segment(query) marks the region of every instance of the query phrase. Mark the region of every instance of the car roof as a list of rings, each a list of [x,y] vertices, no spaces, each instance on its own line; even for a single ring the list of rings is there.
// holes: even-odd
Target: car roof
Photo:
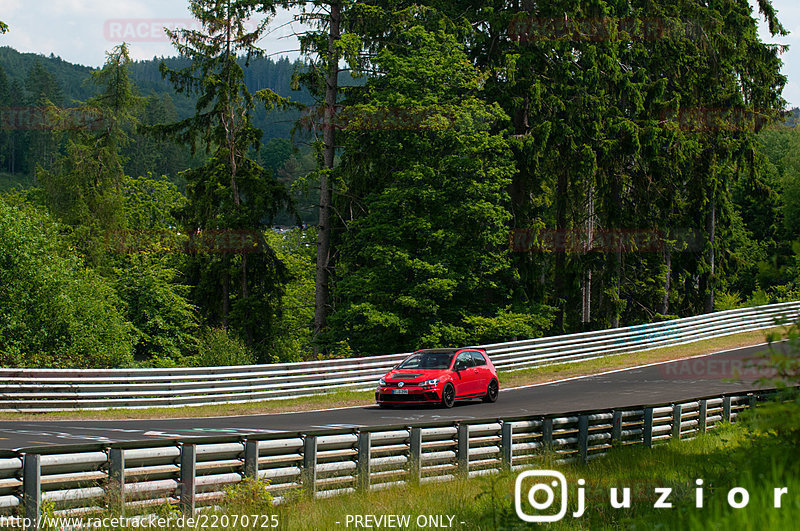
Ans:
[[[466,350],[484,352],[484,350],[479,348],[465,347],[459,348],[434,348],[417,350],[412,354],[427,353],[445,353],[450,354]]]
[[[429,349],[423,349],[415,351],[414,354],[425,353],[454,353],[462,349],[454,348],[433,348]]]

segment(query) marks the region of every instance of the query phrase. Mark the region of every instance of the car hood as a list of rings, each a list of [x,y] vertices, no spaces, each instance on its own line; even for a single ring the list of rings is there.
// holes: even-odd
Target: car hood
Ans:
[[[390,381],[419,382],[440,377],[449,371],[446,369],[397,369],[389,372],[384,378],[385,381]]]

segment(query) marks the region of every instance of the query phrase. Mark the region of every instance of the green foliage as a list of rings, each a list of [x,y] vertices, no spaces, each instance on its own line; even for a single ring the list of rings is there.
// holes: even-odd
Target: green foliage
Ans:
[[[157,127],[163,134],[196,147],[201,146],[212,155],[206,163],[185,173],[188,204],[183,212],[182,224],[191,235],[207,231],[259,233],[289,201],[285,189],[250,156],[259,149],[261,133],[252,123],[251,114],[257,106],[265,110],[293,107],[290,102],[267,88],[251,93],[244,81],[244,69],[237,56],[258,57],[264,53],[256,44],[265,32],[265,20],[251,28],[246,25],[258,9],[257,4],[249,1],[192,0],[189,4],[191,12],[201,25],[202,30],[176,30],[167,32],[177,51],[190,62],[182,68],[171,68],[164,62],[161,66],[162,75],[181,93],[197,96],[195,114],[185,120]],[[273,320],[284,281],[284,267],[267,244],[259,237],[257,252],[251,254],[250,249],[230,249],[217,256],[202,252],[187,263],[188,279],[194,286],[193,297],[207,324],[233,330],[256,352],[260,362],[270,359],[269,346],[275,332]]]
[[[547,308],[538,308],[529,313],[514,312],[509,308],[500,309],[494,317],[486,317],[478,315],[466,316],[463,321],[469,332],[470,343],[487,344],[513,340],[534,338],[542,335],[542,331],[548,329],[552,323],[552,318]]]
[[[716,294],[714,305],[715,311],[722,311],[734,309],[741,307],[742,303],[740,295],[736,292],[731,293],[721,292]]]
[[[771,301],[769,296],[766,291],[762,290],[757,290],[751,294],[745,302],[743,306],[760,306],[768,304],[774,301]]]
[[[13,205],[0,200],[0,347],[1,365],[7,367],[41,367],[56,368],[79,367],[125,367],[132,363],[133,329],[124,318],[121,302],[108,282],[86,268],[60,234],[57,226],[44,214],[23,203]]]
[[[477,338],[489,335],[509,338],[519,333],[521,321],[502,317],[498,310],[507,306],[515,278],[505,250],[509,215],[507,189],[513,174],[506,137],[491,133],[490,125],[506,118],[497,105],[487,105],[479,99],[479,74],[470,64],[455,35],[441,29],[428,29],[422,25],[399,23],[391,27],[392,45],[383,48],[374,60],[383,75],[369,80],[363,90],[353,94],[349,103],[345,154],[337,174],[347,188],[341,210],[356,212],[340,242],[341,258],[334,293],[337,303],[329,322],[332,340],[346,339],[358,354],[380,354],[426,346],[474,343]],[[403,111],[406,121],[396,122],[391,110]],[[535,317],[527,322],[529,332],[533,324],[546,322]]]
[[[313,336],[311,326],[314,313],[314,284],[316,249],[316,232],[312,229],[304,230],[295,229],[282,233],[265,231],[266,242],[275,252],[277,258],[285,265],[288,278],[278,312],[273,317],[276,329],[282,332],[275,336],[270,353],[276,361],[284,362],[301,361],[309,358],[313,351],[312,344]]]
[[[219,328],[206,328],[200,333],[198,353],[196,357],[190,361],[192,365],[203,367],[211,367],[241,365],[251,365],[255,363],[255,358],[244,342],[230,335],[226,330]]]
[[[197,341],[194,335],[198,327],[196,308],[187,301],[189,287],[178,283],[179,272],[147,256],[133,255],[123,268],[117,270],[114,279],[117,292],[125,304],[125,313],[135,329],[136,335],[135,358],[139,360],[157,359],[160,366],[165,363],[164,358],[178,360],[197,349]]]
[[[193,0],[189,4],[200,28],[170,34],[181,57],[133,63],[124,45],[112,50],[104,67],[94,72],[61,60],[0,48],[0,106],[44,108],[54,124],[66,123],[65,104],[102,118],[101,127],[87,130],[0,130],[0,189],[25,188],[30,201],[47,206],[80,258],[102,276],[132,332],[138,362],[164,366],[196,362],[198,327],[224,328],[228,342],[243,342],[259,362],[305,359],[309,354],[314,272],[331,272],[330,330],[322,339],[331,357],[390,352],[425,346],[463,345],[649,321],[800,297],[800,135],[789,127],[766,127],[783,109],[780,49],[761,42],[749,5],[742,1],[618,2],[511,4],[504,2],[272,2]],[[321,104],[341,61],[365,80],[354,83],[344,74],[333,128],[323,128],[328,151],[297,150],[286,137],[299,110],[286,100],[292,67],[308,89],[298,97]],[[300,39],[307,66],[265,58],[257,44],[278,7],[299,6],[297,17],[312,26]],[[507,251],[509,229],[554,229],[555,234],[593,234],[600,251],[548,247],[518,254]],[[329,265],[318,270],[311,233],[272,234],[269,224],[317,223],[317,205],[326,202],[329,182],[336,190],[331,222],[320,222],[333,233]],[[603,20],[609,33],[569,39],[526,34],[532,20]],[[255,234],[258,251],[180,252],[189,235]],[[613,234],[632,230],[654,235],[655,245],[614,246]],[[115,235],[155,240],[129,253],[107,245]],[[773,34],[784,32],[768,0],[757,3]],[[651,37],[634,22],[657,20],[665,33]],[[342,16],[341,36],[328,39],[334,12]],[[139,99],[134,79],[148,97]]]
[[[242,479],[239,483],[225,488],[224,491],[225,497],[222,503],[224,509],[227,513],[240,515],[251,514],[257,514],[262,515],[271,513],[273,505],[273,497],[268,491],[269,481],[262,479],[255,479],[247,477]]]
[[[58,219],[74,228],[75,244],[93,267],[107,266],[107,257],[102,242],[110,231],[126,228],[124,198],[120,192],[125,180],[121,150],[129,141],[130,130],[136,126],[135,109],[140,102],[128,73],[130,61],[127,47],[123,44],[109,52],[104,67],[93,74],[93,79],[100,88],[100,93],[81,107],[81,111],[101,121],[102,127],[95,131],[75,130],[68,141],[65,154],[56,161],[51,169],[40,167],[37,176],[42,184],[47,205]],[[59,110],[54,107],[53,112],[57,114]]]
[[[756,411],[747,411],[740,419],[744,425],[756,434],[769,436],[773,437],[790,448],[800,448],[800,395],[796,389],[788,389],[781,394],[777,400],[760,405]]]

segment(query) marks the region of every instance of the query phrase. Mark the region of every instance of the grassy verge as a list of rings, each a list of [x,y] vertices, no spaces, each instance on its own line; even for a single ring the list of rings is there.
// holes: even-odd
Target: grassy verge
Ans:
[[[360,392],[337,391],[322,395],[282,400],[275,400],[244,404],[227,404],[191,407],[134,409],[115,409],[100,411],[84,411],[61,413],[0,413],[0,420],[112,419],[140,419],[267,414],[373,404],[374,396],[371,391]],[[618,355],[575,363],[549,366],[541,368],[500,373],[501,389],[546,382],[618,369],[706,354],[718,351],[762,343],[769,332],[783,332],[782,327],[769,330],[743,333],[724,337],[700,341],[689,344]]]
[[[765,424],[756,417],[736,425],[725,425],[692,441],[675,441],[649,449],[638,447],[613,448],[607,456],[592,461],[589,465],[552,465],[544,455],[541,468],[558,470],[566,476],[568,487],[568,511],[564,520],[549,525],[549,529],[793,529],[800,514],[800,464],[796,459],[800,430],[800,405],[796,402],[789,406],[775,404],[766,406],[767,411],[775,405]],[[527,525],[518,518],[514,502],[516,473],[505,473],[474,479],[345,495],[314,501],[298,498],[270,510],[285,530],[343,529],[357,515],[404,515],[410,517],[410,529],[423,528],[416,523],[431,523],[430,516],[442,517],[456,529],[517,529]],[[612,508],[610,504],[611,487],[630,488],[630,508]],[[734,508],[729,503],[729,491],[736,487],[745,488],[750,500],[745,508]],[[576,519],[572,514],[578,507],[578,479],[585,479],[585,513]],[[670,488],[669,508],[654,508],[659,495],[655,488]],[[779,509],[774,506],[775,488],[788,488]],[[697,507],[697,479],[702,479],[702,508]],[[531,515],[536,510],[524,502],[528,495],[523,492],[523,508]],[[523,489],[529,489],[532,483],[523,483]],[[237,506],[237,511],[246,511],[247,507]]]

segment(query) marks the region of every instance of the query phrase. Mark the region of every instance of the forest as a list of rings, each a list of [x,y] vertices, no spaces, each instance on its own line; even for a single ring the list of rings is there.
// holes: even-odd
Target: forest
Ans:
[[[188,0],[201,29],[168,31],[176,55],[133,62],[125,42],[109,49],[103,68],[87,68],[50,56],[0,50],[0,367],[168,367],[266,363],[405,352],[424,347],[481,344],[637,324],[800,298],[800,114],[783,99],[782,46],[766,44],[758,37],[758,20],[765,20],[773,36],[786,34],[769,0],[758,0],[755,12],[746,0],[630,0],[555,0],[546,4],[515,0],[317,1]],[[306,23],[299,60],[267,58],[258,45],[277,11],[284,8]]]

